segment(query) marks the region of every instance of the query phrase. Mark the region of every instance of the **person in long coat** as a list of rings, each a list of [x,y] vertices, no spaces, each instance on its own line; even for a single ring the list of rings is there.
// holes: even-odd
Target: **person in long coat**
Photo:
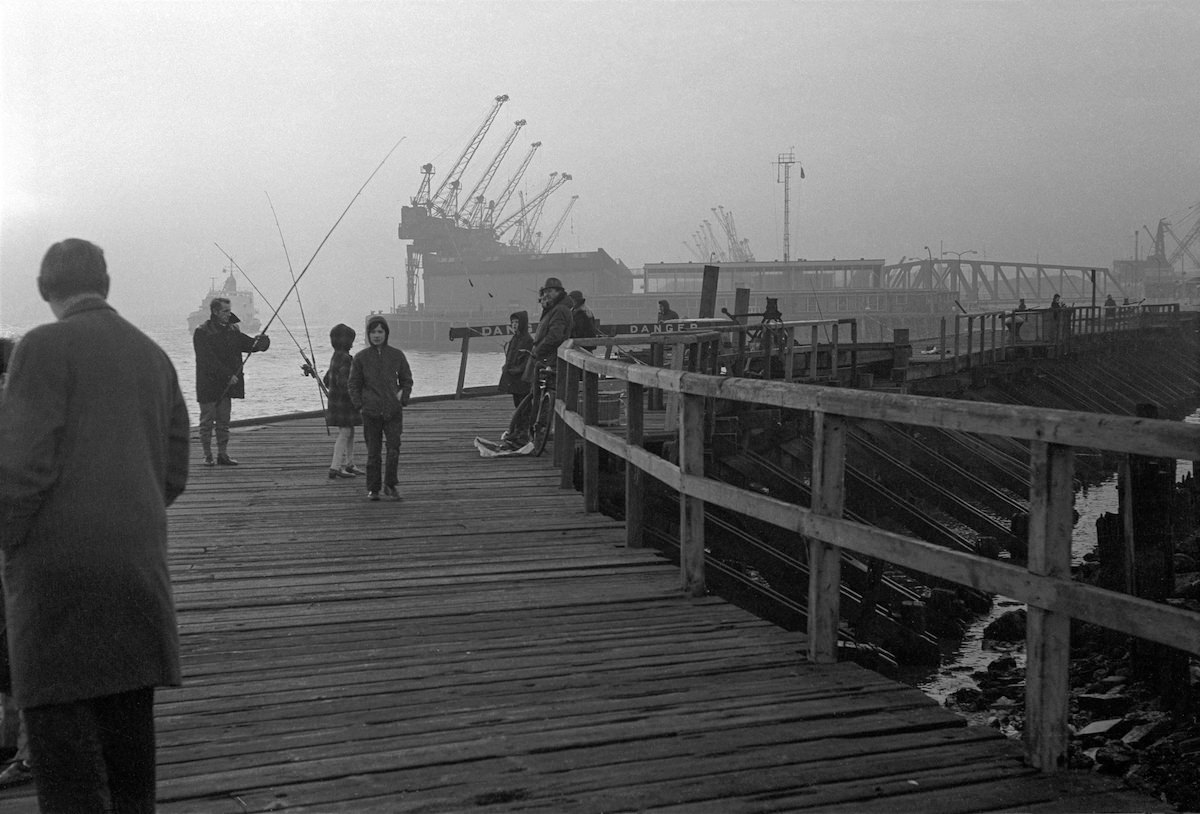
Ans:
[[[245,396],[242,353],[264,352],[269,349],[270,339],[266,334],[250,337],[242,334],[237,326],[238,318],[232,313],[230,299],[216,296],[210,302],[210,319],[198,326],[193,335],[193,344],[196,357],[196,388],[200,411],[199,435],[204,456],[204,465],[235,466],[239,463],[227,454],[232,399],[241,399]],[[217,458],[213,459],[211,443],[214,427],[217,443]]]
[[[344,324],[338,324],[330,331],[330,340],[334,351],[323,379],[327,392],[326,422],[328,426],[338,428],[329,473],[329,479],[352,478],[363,473],[354,465],[355,428],[362,425],[361,413],[354,408],[349,391],[349,380],[352,363],[351,349],[356,338],[354,329]]]
[[[533,347],[533,339],[529,331],[529,319],[527,311],[519,311],[510,314],[510,327],[512,331],[512,337],[505,347],[505,358],[498,387],[498,392],[512,394],[514,407],[518,407],[532,387],[524,380],[523,375],[529,357],[527,353]]]
[[[549,277],[538,293],[544,309],[533,337],[532,355],[538,362],[547,363],[556,355],[557,349],[571,334],[573,302],[567,294],[559,278]],[[527,367],[526,378],[532,382],[531,373],[533,366]]]
[[[116,811],[153,811],[155,795],[154,687],[180,684],[178,632],[167,564],[167,507],[184,491],[188,472],[189,415],[174,367],[164,351],[105,302],[110,281],[102,249],[84,240],[71,239],[52,245],[43,260],[37,286],[58,320],[29,331],[17,344],[0,407],[0,549],[13,693],[25,717],[40,806],[43,811],[100,812],[107,799]]]

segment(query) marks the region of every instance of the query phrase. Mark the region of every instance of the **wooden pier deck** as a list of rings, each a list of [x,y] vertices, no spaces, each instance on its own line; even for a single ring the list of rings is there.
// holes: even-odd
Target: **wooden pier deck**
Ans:
[[[406,412],[400,503],[365,501],[363,480],[329,481],[326,474],[332,444],[319,420],[297,420],[236,429],[231,451],[241,467],[205,469],[195,459],[187,492],[170,511],[173,580],[179,612],[185,686],[158,692],[159,810],[162,814],[266,812],[653,811],[700,812],[820,811],[824,812],[1145,811],[1162,805],[1098,776],[1044,776],[1023,765],[1020,745],[985,727],[971,727],[918,692],[850,663],[816,667],[802,659],[804,640],[715,598],[685,599],[676,570],[649,550],[625,550],[622,525],[604,516],[585,514],[579,494],[561,490],[550,458],[481,459],[471,443],[475,434],[498,436],[512,402],[500,398],[416,403]],[[0,791],[0,810],[12,814],[37,811],[31,787]]]

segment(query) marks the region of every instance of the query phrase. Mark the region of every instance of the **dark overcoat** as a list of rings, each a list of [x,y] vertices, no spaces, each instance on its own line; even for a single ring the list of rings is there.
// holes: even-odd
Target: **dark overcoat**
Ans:
[[[328,426],[345,427],[354,427],[362,424],[361,413],[354,407],[349,394],[349,380],[353,358],[347,351],[338,350],[333,353],[324,379],[328,392],[326,417]]]
[[[533,339],[529,332],[526,320],[524,329],[516,332],[505,347],[505,358],[498,387],[499,393],[509,393],[517,395],[526,395],[530,390],[532,386],[522,378],[529,356],[522,352],[531,350],[533,345]]]
[[[572,314],[573,302],[568,295],[562,293],[549,308],[544,310],[534,335],[532,352],[537,360],[545,362],[555,356],[557,349],[570,335],[573,318]]]
[[[193,342],[196,359],[196,379],[197,401],[202,404],[218,401],[223,397],[244,399],[244,383],[242,353],[250,353],[256,350],[266,350],[265,342],[256,346],[255,338],[242,334],[235,323],[222,326],[211,319],[198,326],[193,335]],[[230,377],[236,374],[238,378],[235,384],[229,385]]]
[[[21,708],[63,703],[180,682],[178,636],[167,563],[167,506],[183,491],[188,474],[189,416],[175,371],[164,351],[97,296],[71,305],[59,321],[33,329],[18,342],[0,408],[0,550],[15,699]]]

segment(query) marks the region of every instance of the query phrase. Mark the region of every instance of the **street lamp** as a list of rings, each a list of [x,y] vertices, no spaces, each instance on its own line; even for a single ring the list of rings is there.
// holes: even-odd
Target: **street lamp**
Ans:
[[[396,313],[395,293],[395,277],[390,275],[385,277],[391,281],[392,303],[391,311],[393,314]]]
[[[961,262],[962,256],[967,255],[975,255],[978,253],[974,250],[969,250],[961,252],[950,251],[946,251],[943,253],[955,255],[957,259]]]
[[[924,248],[927,251],[932,269],[934,261],[933,259],[932,254],[930,247],[926,245]]]

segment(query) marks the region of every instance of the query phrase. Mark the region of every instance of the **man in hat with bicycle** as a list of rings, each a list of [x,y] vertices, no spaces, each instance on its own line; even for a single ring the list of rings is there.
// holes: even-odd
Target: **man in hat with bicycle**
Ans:
[[[534,335],[532,353],[534,362],[547,363],[556,355],[557,348],[570,336],[573,319],[573,302],[567,294],[561,281],[555,277],[549,277],[539,292],[539,298],[543,308],[542,315]],[[531,381],[537,366],[529,365],[526,371],[526,379]]]

